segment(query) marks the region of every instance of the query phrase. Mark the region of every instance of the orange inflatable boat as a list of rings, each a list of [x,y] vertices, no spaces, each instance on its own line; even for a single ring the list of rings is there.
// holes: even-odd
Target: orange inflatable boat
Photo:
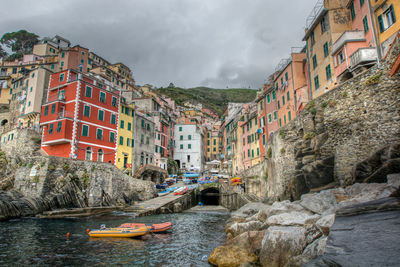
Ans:
[[[148,224],[148,225],[140,223],[125,223],[119,226],[119,228],[134,228],[147,226],[150,230],[150,232],[154,233],[159,232],[163,232],[168,230],[172,228],[172,223],[170,222],[164,222],[166,223],[154,224]]]

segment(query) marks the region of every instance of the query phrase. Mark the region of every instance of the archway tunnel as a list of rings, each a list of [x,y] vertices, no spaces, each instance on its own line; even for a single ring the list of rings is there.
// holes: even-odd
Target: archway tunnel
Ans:
[[[218,189],[216,188],[211,187],[206,189],[205,189],[200,192],[199,201],[200,202],[201,202],[205,205],[216,205],[216,206],[220,204],[220,193]]]

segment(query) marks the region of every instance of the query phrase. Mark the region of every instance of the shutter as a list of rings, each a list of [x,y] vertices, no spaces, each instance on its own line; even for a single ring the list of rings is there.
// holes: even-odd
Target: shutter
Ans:
[[[396,19],[395,14],[393,9],[393,5],[391,5],[389,9],[391,10],[392,17],[393,19],[393,23],[397,22],[396,21]]]
[[[384,30],[384,26],[383,19],[382,15],[379,15],[378,18],[379,27],[381,34]]]

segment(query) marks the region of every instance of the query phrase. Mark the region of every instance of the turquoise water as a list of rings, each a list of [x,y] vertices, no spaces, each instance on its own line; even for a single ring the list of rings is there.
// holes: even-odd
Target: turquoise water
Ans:
[[[133,214],[118,213],[81,219],[65,219],[55,220],[30,218],[13,220],[0,223],[0,266],[7,266],[108,266],[112,265],[125,266],[210,266],[206,260],[213,249],[225,241],[224,226],[229,213],[203,212],[201,213],[191,213],[169,214],[135,218]],[[153,223],[168,221],[173,222],[173,228],[164,234],[154,234],[146,236],[145,240],[141,239],[119,238],[90,238],[84,230],[99,228],[100,224],[105,224],[109,227],[114,227],[127,222]],[[67,232],[71,234],[69,238],[65,237]]]

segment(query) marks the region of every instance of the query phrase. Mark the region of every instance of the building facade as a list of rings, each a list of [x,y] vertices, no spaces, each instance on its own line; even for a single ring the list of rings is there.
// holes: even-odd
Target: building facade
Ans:
[[[176,147],[174,155],[174,159],[178,165],[181,170],[185,170],[199,172],[203,172],[204,160],[203,154],[204,152],[204,141],[202,129],[196,123],[192,123],[188,121],[183,123],[177,122],[174,129],[175,135],[175,141]]]

